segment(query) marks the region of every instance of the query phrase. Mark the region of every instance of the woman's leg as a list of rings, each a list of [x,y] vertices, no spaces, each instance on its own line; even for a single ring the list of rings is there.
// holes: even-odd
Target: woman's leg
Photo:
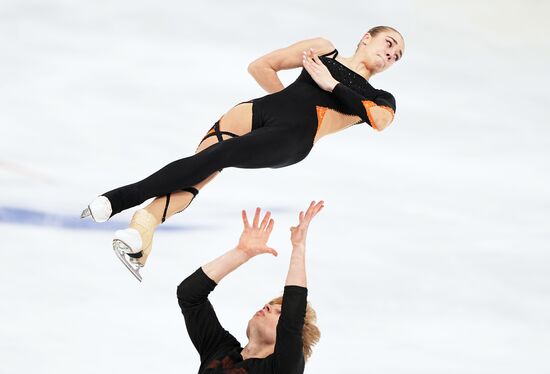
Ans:
[[[144,208],[157,219],[159,223],[164,219],[168,219],[175,214],[181,212],[187,208],[195,197],[193,193],[186,191],[178,191],[170,194],[170,199],[168,205],[166,196],[156,198],[148,205]],[[229,110],[219,121],[219,127],[221,132],[226,132],[241,136],[250,132],[252,128],[252,103],[244,103],[236,106]],[[211,136],[201,141],[195,153],[198,153],[211,146],[219,142],[217,136]],[[218,175],[220,171],[216,171],[205,179],[193,186],[198,192]],[[232,137],[226,134],[221,134],[224,141]]]
[[[123,248],[132,259],[132,262],[139,266],[144,266],[151,251],[153,235],[157,226],[173,215],[186,209],[194,198],[197,192],[181,191],[176,191],[165,196],[156,198],[146,207],[135,212],[128,229],[117,231],[114,239],[122,242]],[[233,108],[223,116],[219,123],[219,133],[215,136],[205,136],[195,152],[198,153],[219,142],[221,137],[224,141],[234,136],[241,136],[251,131],[252,123],[252,104],[246,103]],[[198,191],[218,175],[220,171],[216,171],[202,181],[192,187]]]
[[[211,146],[192,156],[172,162],[148,177],[138,182],[112,190],[104,194],[111,204],[112,215],[124,210],[140,204],[149,198],[161,196],[196,185],[206,179],[217,171],[227,167],[252,168],[281,167],[296,163],[305,157],[313,145],[313,139],[307,131],[300,130],[300,126],[274,126],[260,128],[241,136],[229,139]]]

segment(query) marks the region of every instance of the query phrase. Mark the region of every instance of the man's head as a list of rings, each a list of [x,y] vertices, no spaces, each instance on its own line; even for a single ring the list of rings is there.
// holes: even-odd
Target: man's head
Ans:
[[[277,297],[264,306],[262,309],[256,312],[248,324],[247,331],[247,336],[250,341],[254,341],[259,344],[274,345],[276,340],[276,329],[282,309],[283,297]],[[304,326],[302,331],[303,351],[304,357],[306,360],[312,355],[312,347],[320,340],[320,331],[316,324],[316,313],[308,302],[306,309],[306,315],[304,321]]]

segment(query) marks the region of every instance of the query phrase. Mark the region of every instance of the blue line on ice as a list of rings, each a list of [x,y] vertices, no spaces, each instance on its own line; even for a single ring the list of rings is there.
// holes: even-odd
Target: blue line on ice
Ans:
[[[77,215],[71,216],[33,210],[15,207],[0,206],[0,223],[6,223],[26,225],[63,228],[67,229],[88,230],[110,230],[110,231],[127,227],[128,222],[116,221],[110,221],[99,224],[94,222],[90,219],[82,219]],[[205,229],[207,227],[196,225],[189,226],[163,225],[158,228],[165,231],[172,231],[195,230]]]

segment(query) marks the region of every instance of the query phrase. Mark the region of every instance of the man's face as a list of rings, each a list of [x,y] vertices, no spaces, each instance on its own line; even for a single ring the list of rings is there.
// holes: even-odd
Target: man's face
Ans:
[[[263,308],[256,312],[249,322],[247,330],[247,335],[250,339],[252,335],[256,338],[260,338],[263,343],[268,344],[274,344],[276,339],[276,329],[281,312],[281,305],[277,304],[265,304]]]

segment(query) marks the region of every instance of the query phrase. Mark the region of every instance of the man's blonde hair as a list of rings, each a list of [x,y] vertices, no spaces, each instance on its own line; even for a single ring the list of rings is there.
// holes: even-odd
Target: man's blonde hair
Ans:
[[[315,310],[311,306],[308,301],[306,308],[306,314],[304,320],[304,324],[302,332],[303,350],[303,354],[306,362],[312,354],[312,347],[317,344],[320,339],[320,331],[316,324],[316,320],[317,318]],[[282,305],[283,301],[283,297],[281,296],[274,299],[269,302],[270,305]]]

